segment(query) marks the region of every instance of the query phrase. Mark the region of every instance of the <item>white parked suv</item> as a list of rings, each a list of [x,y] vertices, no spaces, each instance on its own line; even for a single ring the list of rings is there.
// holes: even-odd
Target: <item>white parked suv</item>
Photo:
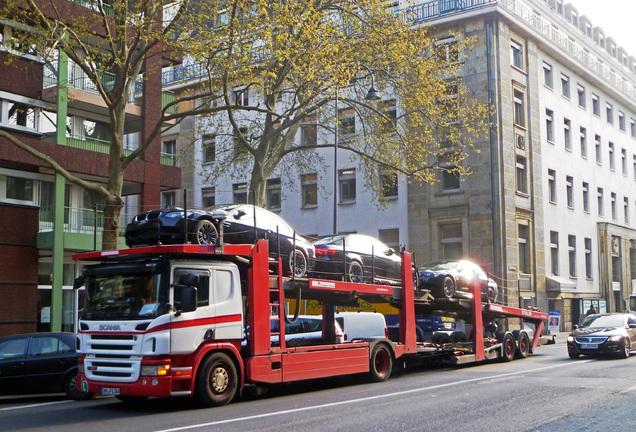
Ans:
[[[350,341],[356,339],[367,339],[388,338],[388,332],[385,319],[382,314],[374,312],[340,312],[335,314],[335,319],[342,329],[345,341]]]

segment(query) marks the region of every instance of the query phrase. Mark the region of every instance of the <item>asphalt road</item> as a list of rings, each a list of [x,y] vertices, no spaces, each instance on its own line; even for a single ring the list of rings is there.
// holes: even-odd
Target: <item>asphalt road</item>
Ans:
[[[391,379],[383,383],[369,383],[363,375],[276,387],[264,395],[257,395],[252,391],[225,407],[205,409],[199,408],[189,399],[149,400],[138,406],[131,407],[109,396],[74,402],[58,397],[0,398],[0,431],[82,431],[86,432],[153,431],[331,431],[472,431],[624,431],[636,426],[636,417],[633,408],[636,397],[636,352],[628,359],[568,359],[565,344],[541,346],[527,359],[504,363],[491,363],[455,368],[425,367],[394,373]]]

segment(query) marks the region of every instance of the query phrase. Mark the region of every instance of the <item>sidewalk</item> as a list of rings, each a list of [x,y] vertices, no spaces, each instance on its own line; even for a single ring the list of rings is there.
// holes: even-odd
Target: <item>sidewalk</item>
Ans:
[[[542,341],[545,337],[546,342],[542,343],[545,344],[564,344],[567,342],[567,338],[570,333],[568,332],[553,332],[549,334],[541,337]]]

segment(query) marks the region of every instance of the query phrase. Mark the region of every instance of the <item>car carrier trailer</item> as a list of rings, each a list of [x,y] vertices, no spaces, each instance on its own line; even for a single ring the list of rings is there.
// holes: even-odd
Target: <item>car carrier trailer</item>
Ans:
[[[79,320],[78,343],[81,354],[78,379],[84,391],[113,395],[126,402],[148,397],[194,397],[205,406],[227,405],[246,384],[264,385],[363,373],[376,382],[390,378],[394,362],[444,361],[454,363],[477,362],[492,359],[511,360],[533,352],[548,314],[482,302],[479,284],[474,285],[472,299],[446,303],[435,302],[428,293],[414,290],[411,253],[402,252],[402,286],[395,286],[317,279],[289,279],[282,276],[280,258],[273,273],[266,240],[260,240],[254,245],[162,245],[77,254],[73,257],[87,264],[75,284],[76,288],[86,284],[86,303]],[[359,299],[392,303],[399,308],[399,342],[383,338],[335,343],[334,306],[355,305]],[[471,341],[443,345],[416,341],[415,313],[438,313],[441,307],[472,321]],[[272,325],[287,319],[284,304],[292,298],[318,299],[323,305],[323,337],[317,341],[285,341],[284,325]],[[519,318],[537,325],[532,341],[524,331],[498,333],[496,338],[484,336],[484,320],[507,317]]]

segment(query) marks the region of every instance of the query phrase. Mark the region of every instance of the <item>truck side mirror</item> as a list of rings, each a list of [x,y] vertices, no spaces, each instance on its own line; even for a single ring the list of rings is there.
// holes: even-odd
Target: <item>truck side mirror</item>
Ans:
[[[180,286],[181,300],[181,312],[191,312],[197,310],[197,288],[193,286]]]

